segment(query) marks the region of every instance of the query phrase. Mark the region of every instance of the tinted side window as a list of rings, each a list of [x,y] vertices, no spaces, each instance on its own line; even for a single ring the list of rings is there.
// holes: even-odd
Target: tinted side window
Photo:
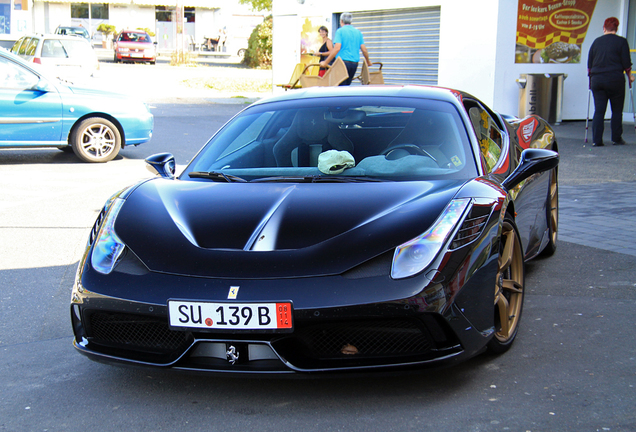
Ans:
[[[7,59],[0,56],[0,88],[4,88],[20,90],[24,90],[32,88],[37,83],[39,79],[36,75]]]
[[[11,47],[10,51],[15,54],[18,54],[19,52],[20,47],[23,42],[25,38],[23,37],[14,43],[15,44]]]
[[[37,46],[39,42],[38,38],[33,37],[29,42],[28,46],[26,47],[25,54],[29,56],[35,56]]]
[[[488,171],[491,172],[497,163],[501,154],[503,142],[502,134],[498,127],[496,122],[485,109],[478,105],[470,107],[468,112],[479,142],[481,153],[485,161]]]
[[[27,37],[28,38],[24,38],[18,50],[18,54],[20,55],[24,55],[26,51],[26,49],[30,42],[31,38]]]

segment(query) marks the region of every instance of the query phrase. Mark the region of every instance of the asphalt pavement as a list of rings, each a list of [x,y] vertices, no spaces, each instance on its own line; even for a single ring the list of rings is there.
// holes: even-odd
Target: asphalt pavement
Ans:
[[[559,240],[609,251],[636,256],[636,133],[633,124],[625,124],[623,136],[628,145],[596,147],[591,146],[591,123],[588,132],[588,143],[585,142],[585,122],[565,122],[554,126],[560,154],[559,178],[560,182],[559,197]],[[609,134],[609,123],[605,128],[606,135]],[[608,135],[604,141],[612,143]]]

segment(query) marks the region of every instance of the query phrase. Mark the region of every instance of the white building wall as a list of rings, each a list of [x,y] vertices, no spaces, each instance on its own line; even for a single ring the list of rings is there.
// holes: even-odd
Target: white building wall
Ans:
[[[155,10],[154,6],[147,7],[143,7],[127,5],[110,5],[109,12],[109,23],[116,26],[118,32],[124,29],[148,28],[155,33]]]
[[[196,8],[195,36],[196,42],[201,43],[203,42],[205,37],[209,37],[215,35],[218,30],[218,24],[215,19],[215,10],[210,9],[206,9]]]
[[[47,7],[43,2],[34,2],[34,9],[33,13],[34,21],[33,31],[45,33],[53,33],[59,25],[70,25],[71,21],[70,16],[70,3],[48,3],[48,14],[44,13]]]
[[[495,102],[494,96],[498,33],[497,35],[497,18],[499,14],[499,2],[508,0],[454,0],[444,1],[441,6],[440,23],[440,48],[438,80],[438,85],[463,90],[477,97],[492,108]],[[514,36],[510,41],[514,53],[515,40]]]
[[[355,11],[441,6],[440,29],[440,47],[438,85],[464,90],[479,98],[495,109],[506,114],[518,115],[519,88],[516,81],[523,73],[563,73],[569,75],[564,82],[563,119],[584,119],[586,115],[588,87],[587,68],[587,54],[594,39],[602,34],[603,21],[608,17],[616,16],[621,22],[618,33],[625,36],[627,28],[627,0],[598,0],[582,49],[581,64],[514,64],[518,0],[395,0],[389,3],[384,0],[367,0],[363,2],[352,0],[306,0],[302,6],[295,0],[273,0],[274,32],[273,63],[274,84],[287,83],[295,64],[300,61],[300,16],[321,14],[330,19],[333,13],[349,11],[353,13],[353,23],[355,27]],[[373,62],[373,52],[369,54]]]
[[[385,0],[368,0],[364,2],[352,0],[306,0],[302,6],[296,0],[273,0],[274,30],[274,84],[287,83],[294,66],[300,59],[300,28],[302,20],[293,18],[308,15],[324,15],[326,19],[331,19],[333,13],[352,12],[354,27],[356,11],[434,7],[441,6],[440,29],[440,50],[438,84],[467,91],[482,99],[485,103],[492,104],[494,97],[494,74],[496,54],[498,2],[510,2],[514,0],[395,0],[388,6]],[[511,42],[514,62],[514,33]],[[371,60],[373,62],[373,52],[369,52]]]

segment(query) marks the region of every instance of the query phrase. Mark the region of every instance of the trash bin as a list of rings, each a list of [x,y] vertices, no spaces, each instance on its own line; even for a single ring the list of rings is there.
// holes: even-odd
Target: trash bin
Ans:
[[[521,74],[517,82],[520,88],[519,95],[519,116],[524,117],[533,114],[537,115],[543,118],[551,124],[560,124],[562,120],[563,88],[564,79],[567,78],[567,74]]]

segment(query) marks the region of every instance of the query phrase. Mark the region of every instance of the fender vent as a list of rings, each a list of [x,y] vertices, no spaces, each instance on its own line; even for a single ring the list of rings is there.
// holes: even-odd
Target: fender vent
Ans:
[[[454,250],[464,246],[472,242],[479,237],[484,228],[485,227],[494,206],[494,202],[479,203],[479,200],[473,203],[468,215],[461,225],[450,246],[450,250]]]

